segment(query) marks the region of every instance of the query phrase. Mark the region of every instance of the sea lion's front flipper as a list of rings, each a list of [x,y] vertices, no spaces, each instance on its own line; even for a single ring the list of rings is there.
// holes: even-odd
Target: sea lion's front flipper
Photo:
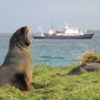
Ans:
[[[25,86],[25,90],[28,90],[26,91],[30,90],[29,81],[29,79],[27,75],[25,73],[24,75]]]
[[[13,85],[21,90],[25,90],[26,91],[30,90],[29,81],[27,75],[22,73],[19,73],[15,74],[15,79],[12,83]]]

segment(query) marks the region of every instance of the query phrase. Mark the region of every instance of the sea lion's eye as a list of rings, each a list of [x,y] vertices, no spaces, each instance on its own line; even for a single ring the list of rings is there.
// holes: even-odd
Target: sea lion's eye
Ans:
[[[24,28],[22,28],[20,33],[23,34],[24,32]]]

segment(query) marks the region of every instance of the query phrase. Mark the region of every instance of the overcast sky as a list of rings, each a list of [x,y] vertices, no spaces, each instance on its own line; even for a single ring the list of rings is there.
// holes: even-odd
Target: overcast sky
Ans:
[[[65,23],[66,23],[72,26],[77,26],[83,28],[96,29],[100,29],[100,0],[0,0],[0,33],[3,32],[11,33],[15,31],[18,28],[24,25],[25,25],[29,26],[30,30],[30,32],[35,32],[37,27],[40,26],[46,31],[51,27],[51,23],[56,28],[64,27]]]

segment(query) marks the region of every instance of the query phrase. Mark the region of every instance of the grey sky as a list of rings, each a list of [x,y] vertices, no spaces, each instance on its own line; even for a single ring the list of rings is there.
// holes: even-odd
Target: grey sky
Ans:
[[[82,28],[99,29],[100,29],[100,0],[0,0],[0,32],[13,32],[18,28],[24,25],[26,25],[30,27],[30,32],[35,32],[37,27],[40,26],[46,31],[51,27],[51,23],[53,24],[55,28],[64,27],[64,24],[67,23],[71,25],[72,26],[77,26]]]

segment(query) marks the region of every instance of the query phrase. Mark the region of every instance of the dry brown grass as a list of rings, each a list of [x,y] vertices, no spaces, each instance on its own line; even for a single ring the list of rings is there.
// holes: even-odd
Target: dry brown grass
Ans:
[[[100,63],[100,53],[99,52],[91,51],[86,51],[80,58],[80,64],[93,63]]]

